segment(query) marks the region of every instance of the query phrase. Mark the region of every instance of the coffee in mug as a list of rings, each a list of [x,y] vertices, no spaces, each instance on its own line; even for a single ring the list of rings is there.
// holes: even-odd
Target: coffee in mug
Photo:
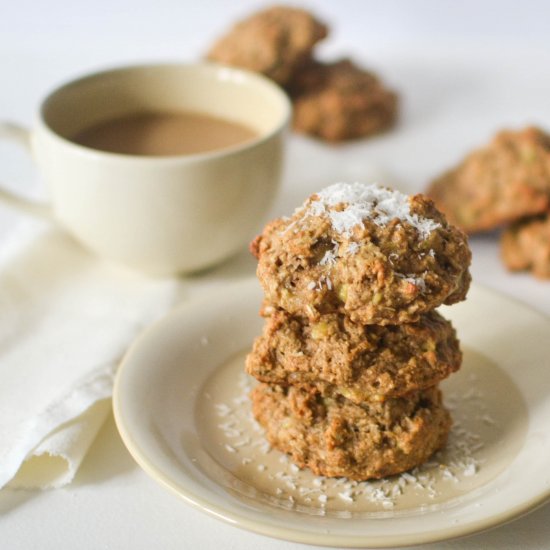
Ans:
[[[138,112],[98,123],[78,132],[72,139],[75,143],[98,150],[120,154],[154,156],[171,156],[204,153],[243,144],[257,137],[257,132],[247,125],[202,113],[186,111],[175,112],[152,112]]]

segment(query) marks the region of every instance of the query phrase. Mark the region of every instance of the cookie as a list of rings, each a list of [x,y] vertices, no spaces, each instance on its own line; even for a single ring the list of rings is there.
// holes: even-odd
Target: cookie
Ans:
[[[251,251],[258,259],[257,275],[265,293],[263,315],[270,315],[276,308],[317,321],[321,315],[332,313],[347,315],[355,323],[386,325],[417,321],[422,314],[443,304],[453,304],[465,298],[470,282],[469,266],[471,258],[466,236],[458,229],[450,225],[429,199],[421,195],[411,197],[376,185],[338,183],[311,196],[290,218],[280,218],[269,223],[251,245]]]
[[[426,461],[431,455],[445,444],[451,423],[449,414],[442,404],[440,391],[436,387],[411,395],[406,399],[400,398],[388,400],[381,403],[354,404],[343,398],[325,398],[312,388],[296,386],[284,387],[261,384],[252,391],[253,413],[259,424],[264,427],[267,439],[274,448],[289,454],[294,462],[301,468],[308,467],[317,475],[363,480],[397,474],[410,469]]]
[[[296,131],[334,142],[369,136],[384,131],[395,123],[397,111],[397,95],[385,87],[376,75],[360,68],[349,60],[345,59],[334,63],[327,64],[311,60],[297,71],[288,85],[288,91],[294,103],[293,125]]]
[[[274,6],[250,16],[238,23],[212,47],[207,56],[210,60],[251,70],[265,75],[282,85],[287,83],[298,66],[310,57],[313,46],[327,35],[328,31],[326,26],[305,10],[280,6]]]
[[[537,128],[529,127],[519,131],[503,131],[497,134],[489,144],[469,154],[458,166],[439,177],[428,188],[427,193],[446,215],[449,221],[470,233],[487,230],[533,215],[548,211],[550,207],[550,136]]]
[[[381,401],[429,388],[459,369],[462,358],[458,341],[452,325],[436,312],[426,313],[415,323],[382,327],[378,325],[360,325],[339,314],[329,314],[322,316],[318,322],[312,323],[305,318],[291,315],[277,310],[265,323],[263,333],[255,342],[253,348],[246,361],[246,372],[259,380],[270,384],[287,385],[307,385],[315,387],[322,396],[342,395],[358,405],[366,401]]]
[[[521,270],[531,271],[535,276],[545,279],[550,278],[550,218],[547,214],[541,217],[523,220],[514,224],[504,231],[501,238],[501,252],[502,258],[507,268],[514,271]]]

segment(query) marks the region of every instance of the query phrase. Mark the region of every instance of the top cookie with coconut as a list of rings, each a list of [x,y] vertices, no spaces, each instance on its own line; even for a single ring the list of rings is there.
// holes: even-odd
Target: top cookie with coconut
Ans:
[[[459,229],[449,224],[430,199],[422,195],[409,196],[376,184],[336,183],[311,196],[290,218],[282,217],[269,223],[251,245],[251,250],[258,259],[257,273],[265,293],[264,314],[268,315],[274,307],[315,320],[325,313],[342,313],[358,323],[387,325],[416,321],[421,314],[444,304],[450,305],[465,299],[471,278],[468,270],[471,254],[465,234]]]

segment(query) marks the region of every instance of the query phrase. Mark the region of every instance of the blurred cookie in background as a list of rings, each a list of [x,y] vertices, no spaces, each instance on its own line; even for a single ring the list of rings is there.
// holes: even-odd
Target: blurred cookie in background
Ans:
[[[360,67],[347,59],[326,63],[316,60],[314,53],[314,46],[329,34],[328,27],[311,13],[294,7],[274,6],[252,15],[238,23],[212,47],[207,56],[210,60],[262,73],[284,87],[291,97],[294,108],[293,128],[298,132],[331,142],[338,142],[372,136],[390,128],[396,120],[398,99],[395,93],[384,86],[377,75]]]
[[[501,256],[507,268],[513,271],[527,270],[532,272],[538,278],[550,279],[550,218],[547,213],[545,216],[523,220],[512,225],[503,232],[501,239]]]
[[[328,141],[340,141],[368,136],[379,133],[389,128],[394,124],[397,114],[397,95],[385,87],[376,75],[359,67],[347,58],[331,63],[322,63],[312,59],[298,71],[288,85],[288,90],[294,104],[294,117],[293,124],[296,131],[315,136]]]
[[[440,176],[428,187],[427,194],[446,215],[448,220],[469,233],[493,229],[519,220],[525,217],[540,214],[550,209],[550,136],[537,127],[528,127],[519,131],[505,130],[498,133],[489,144],[470,153],[459,165]]]
[[[315,44],[327,36],[328,30],[327,26],[305,10],[282,6],[273,6],[250,16],[234,25],[230,31],[213,45],[207,56],[210,60],[251,70],[265,75],[283,86],[288,82],[296,70],[310,55]]]

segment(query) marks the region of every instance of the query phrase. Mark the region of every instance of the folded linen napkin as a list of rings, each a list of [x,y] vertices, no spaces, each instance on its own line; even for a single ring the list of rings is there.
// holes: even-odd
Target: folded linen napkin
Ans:
[[[167,311],[177,299],[179,284],[176,279],[151,279],[111,265],[94,258],[60,231],[33,220],[23,220],[0,244],[0,488],[8,484],[17,487],[58,487],[70,482],[109,412],[113,378],[116,366],[133,338],[147,325]]]

